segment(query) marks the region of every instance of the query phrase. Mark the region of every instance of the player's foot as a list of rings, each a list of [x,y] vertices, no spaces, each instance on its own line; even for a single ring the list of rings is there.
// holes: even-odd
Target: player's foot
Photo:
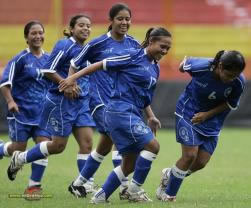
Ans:
[[[18,159],[18,155],[22,152],[20,151],[14,151],[12,155],[12,156],[9,167],[8,166],[7,173],[9,180],[13,181],[14,180],[15,180],[17,173],[22,167],[23,165]]]
[[[36,185],[34,186],[28,187],[25,189],[24,196],[25,194],[24,198],[27,200],[31,201],[35,200],[39,200],[41,199],[42,191],[41,185]]]
[[[162,170],[162,174],[160,184],[157,189],[156,191],[156,195],[157,199],[161,200],[161,197],[162,193],[166,193],[165,192],[169,178],[170,173],[171,169],[172,168],[166,168]]]
[[[166,202],[175,202],[176,200],[176,196],[170,196],[164,192],[162,192],[162,194],[160,196],[160,200]]]
[[[140,191],[136,192],[129,192],[128,190],[129,197],[129,199],[128,197],[129,202],[152,202],[152,200],[147,196],[146,192],[142,189]]]
[[[108,202],[110,201],[106,200],[106,196],[104,191],[101,187],[94,195],[91,199],[90,202],[91,204],[95,204],[110,203]]]
[[[68,187],[68,191],[77,198],[85,198],[87,194],[84,186],[77,186],[73,185],[73,181],[72,184]]]
[[[98,189],[98,185],[94,184],[94,182],[88,182],[90,181],[87,182],[84,184],[83,185],[85,189],[87,195],[88,194],[95,194],[96,193]]]
[[[120,200],[128,200],[129,198],[128,187],[121,187],[120,189],[119,196]]]

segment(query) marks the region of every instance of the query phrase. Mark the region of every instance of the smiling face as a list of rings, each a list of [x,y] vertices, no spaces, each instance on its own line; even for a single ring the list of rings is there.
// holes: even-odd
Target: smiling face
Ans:
[[[147,48],[147,53],[151,59],[158,61],[164,56],[167,54],[171,47],[172,41],[171,37],[165,36],[160,36],[156,39],[151,39],[148,47]]]
[[[124,9],[120,11],[119,11],[117,15],[113,18],[112,23],[112,30],[111,32],[114,37],[123,37],[128,31],[130,27],[131,23],[131,16],[128,10]]]
[[[25,37],[26,41],[30,48],[37,49],[41,48],[44,42],[44,31],[43,27],[39,24],[35,24],[31,26],[28,33]]]
[[[91,30],[91,23],[90,19],[89,19],[85,17],[81,17],[76,20],[76,23],[73,28],[70,28],[70,31],[74,39],[81,44],[82,44],[89,38]]]

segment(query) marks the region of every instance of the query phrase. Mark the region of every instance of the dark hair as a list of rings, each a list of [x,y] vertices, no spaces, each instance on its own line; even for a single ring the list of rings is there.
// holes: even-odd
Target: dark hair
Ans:
[[[25,25],[24,30],[24,37],[27,38],[31,27],[34,25],[38,25],[37,24],[41,26],[43,30],[43,32],[45,32],[44,25],[43,27],[42,23],[36,20],[34,20],[29,22]]]
[[[243,71],[246,65],[245,60],[243,56],[239,51],[233,50],[228,51],[220,50],[216,55],[211,66],[213,70],[217,68],[219,64],[220,63],[221,63],[224,70],[232,71],[236,71],[241,72]]]
[[[145,39],[142,43],[141,45],[144,49],[145,48],[149,45],[150,42],[150,38],[152,40],[159,40],[161,35],[162,36],[172,37],[171,33],[169,31],[162,27],[157,27],[155,28],[149,28],[147,32],[146,33]]]
[[[118,4],[114,4],[111,8],[109,12],[109,19],[112,21],[117,14],[122,10],[127,10],[129,13],[131,18],[131,11],[127,5],[123,3],[116,3]],[[112,25],[110,25],[109,24],[108,31],[112,30]]]
[[[79,15],[76,15],[72,17],[71,18],[69,24],[69,28],[74,28],[76,24],[78,19],[84,17],[90,20],[91,21],[90,17],[86,15],[82,14],[77,14]],[[71,31],[67,32],[66,28],[63,32],[64,36],[68,37],[69,38],[73,36],[72,32]]]

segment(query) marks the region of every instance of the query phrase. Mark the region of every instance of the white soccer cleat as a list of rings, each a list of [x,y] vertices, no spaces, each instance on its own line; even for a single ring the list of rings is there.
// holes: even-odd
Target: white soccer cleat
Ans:
[[[92,204],[99,204],[108,203],[110,202],[106,200],[106,196],[104,191],[101,187],[94,195],[91,199],[90,202]]]
[[[152,200],[147,196],[146,192],[142,189],[140,191],[133,193],[135,192],[131,192],[127,191],[129,195],[129,199],[128,197],[129,202],[152,202]]]
[[[120,186],[119,196],[120,200],[128,200],[129,198],[128,187],[124,186],[122,186],[124,187]]]
[[[84,185],[83,183],[83,185],[86,191],[86,194],[95,194],[97,192],[98,186],[99,185],[95,185],[94,182],[87,181]]]
[[[172,168],[166,168],[162,170],[162,175],[161,179],[160,184],[157,189],[156,191],[156,195],[157,199],[161,200],[161,196],[164,192],[165,194],[165,190],[167,186],[168,182],[171,169]]]
[[[20,169],[22,169],[23,164],[18,160],[18,157],[21,152],[22,151],[14,151],[12,155],[12,156],[9,167],[8,166],[7,173],[9,180],[13,181],[14,180],[15,180],[17,173]]]
[[[163,191],[160,197],[160,200],[164,202],[175,202],[176,200],[176,196],[170,196],[164,192]]]

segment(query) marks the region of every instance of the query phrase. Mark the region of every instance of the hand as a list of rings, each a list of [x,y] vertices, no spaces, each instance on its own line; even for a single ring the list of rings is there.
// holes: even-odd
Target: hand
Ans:
[[[159,120],[155,117],[149,117],[147,121],[148,125],[156,137],[156,135],[157,129],[161,128],[161,124]]]
[[[193,119],[192,117],[191,121],[194,125],[199,124],[203,122],[209,118],[208,116],[208,112],[200,112],[195,114],[194,113]]]
[[[78,98],[80,93],[81,93],[81,88],[76,84],[72,85],[74,86],[67,87],[64,91],[64,96],[68,98],[69,99],[76,99]]]
[[[13,100],[9,102],[8,103],[8,111],[12,112],[13,113],[19,113],[19,109],[17,104],[16,104],[14,100]]]
[[[74,85],[75,84],[75,80],[71,77],[67,77],[67,78],[60,81],[59,84],[58,89],[59,87],[59,92],[62,92],[67,88]]]

